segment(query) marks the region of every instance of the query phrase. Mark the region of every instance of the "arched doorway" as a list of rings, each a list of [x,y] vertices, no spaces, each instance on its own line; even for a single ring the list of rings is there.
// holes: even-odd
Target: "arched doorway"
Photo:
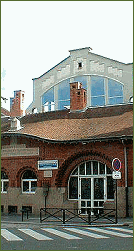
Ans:
[[[97,211],[102,209],[103,208],[103,204],[106,200],[113,201],[114,199],[114,182],[112,177],[112,173],[111,169],[106,166],[106,164],[96,161],[92,160],[94,161],[89,161],[82,163],[75,168],[71,174],[69,178],[68,187],[68,194],[69,200],[74,200],[78,201],[78,207],[81,213],[86,214],[88,213],[90,207]]]

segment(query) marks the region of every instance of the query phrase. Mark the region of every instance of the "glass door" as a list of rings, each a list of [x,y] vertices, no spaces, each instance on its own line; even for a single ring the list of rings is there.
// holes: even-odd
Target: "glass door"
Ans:
[[[93,203],[94,213],[96,214],[100,213],[103,209],[103,204],[106,196],[105,194],[104,183],[105,179],[103,178],[93,178],[94,180],[94,194],[93,198],[94,196]]]
[[[105,194],[106,190],[104,185],[105,183],[105,178],[99,178],[95,177],[90,178],[82,177],[81,179],[80,177],[79,188],[79,208],[81,213],[83,214],[87,214],[89,210],[89,208],[93,208],[94,209],[92,214],[100,213],[98,212],[103,209],[103,204],[105,200]]]

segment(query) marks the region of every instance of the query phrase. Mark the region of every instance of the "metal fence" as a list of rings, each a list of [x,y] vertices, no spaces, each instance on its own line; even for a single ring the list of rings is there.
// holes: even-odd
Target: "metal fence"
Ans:
[[[89,208],[87,214],[82,214],[79,209],[74,209],[68,208],[70,209],[60,208],[41,208],[40,211],[40,222],[61,222],[62,224],[71,223],[80,223],[78,224],[84,223],[89,225],[93,223],[99,222],[107,224],[109,221],[116,224],[117,222],[117,216],[116,209],[105,209],[97,210],[97,211],[93,208]]]

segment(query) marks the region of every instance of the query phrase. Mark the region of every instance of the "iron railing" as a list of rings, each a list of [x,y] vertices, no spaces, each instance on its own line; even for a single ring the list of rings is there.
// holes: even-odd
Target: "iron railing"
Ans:
[[[77,209],[65,208],[41,208],[40,211],[40,222],[61,222],[64,224],[68,223],[69,222],[76,223],[80,223],[78,224],[85,222],[83,223],[90,224],[94,223],[97,221],[101,222],[99,221],[104,220],[100,223],[105,223],[105,224],[110,221],[111,222],[116,224],[117,222],[117,216],[116,209],[102,209],[101,207],[101,210],[98,209],[96,214],[96,210],[93,208],[88,208],[88,213],[86,214],[84,214]]]

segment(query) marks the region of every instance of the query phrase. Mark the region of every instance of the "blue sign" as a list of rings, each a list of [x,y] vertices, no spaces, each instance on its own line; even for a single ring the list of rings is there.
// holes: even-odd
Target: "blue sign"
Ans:
[[[40,160],[42,161],[38,161],[38,169],[40,170],[44,170],[49,169],[50,170],[54,169],[58,169],[58,160]]]

